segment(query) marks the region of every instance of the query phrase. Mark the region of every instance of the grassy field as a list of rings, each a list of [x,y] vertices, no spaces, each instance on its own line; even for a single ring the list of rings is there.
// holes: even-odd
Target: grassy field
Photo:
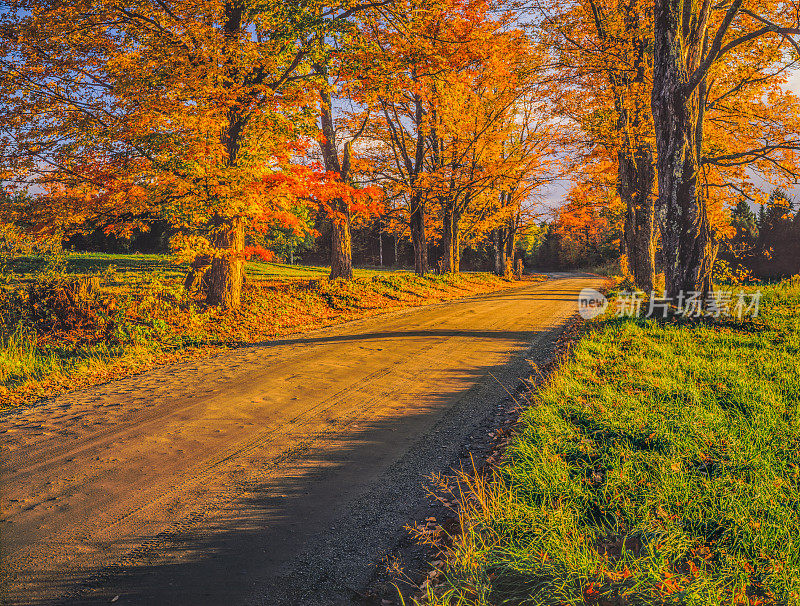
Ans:
[[[6,282],[0,285],[0,409],[17,406],[73,388],[100,382],[220,347],[232,347],[263,342],[272,338],[379,313],[391,309],[429,303],[509,287],[512,283],[488,274],[430,275],[420,278],[410,272],[357,268],[354,281],[327,280],[328,268],[248,262],[242,308],[228,314],[204,305],[202,299],[188,295],[181,284],[188,269],[169,256],[86,254],[72,254],[56,263],[30,258],[16,259],[6,271]]]
[[[800,604],[800,279],[764,288],[760,317],[753,321],[720,323],[660,323],[636,319],[605,318],[592,322],[567,361],[535,395],[494,482],[477,477],[461,508],[462,534],[455,539],[442,585],[431,591],[426,604],[609,605],[635,604],[742,605]]]
[[[188,264],[180,262],[170,255],[155,254],[71,253],[65,257],[65,271],[70,274],[81,275],[108,272],[111,268],[126,283],[146,280],[156,272],[166,278],[181,279],[188,270]],[[265,279],[272,280],[316,279],[326,278],[330,272],[330,267],[280,264],[251,261],[246,266],[247,275],[256,280]],[[43,258],[20,257],[12,261],[10,270],[20,278],[29,278],[46,267],[48,261]],[[409,273],[406,271],[387,268],[374,268],[370,269],[354,268],[354,277],[369,277],[382,273]]]

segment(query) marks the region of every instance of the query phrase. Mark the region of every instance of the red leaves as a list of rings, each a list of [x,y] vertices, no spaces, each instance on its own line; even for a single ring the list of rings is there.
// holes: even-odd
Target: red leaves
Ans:
[[[262,196],[265,203],[270,202],[282,208],[288,208],[292,205],[305,205],[322,209],[329,217],[334,218],[342,211],[337,209],[337,201],[346,204],[350,214],[359,217],[368,217],[379,213],[381,209],[380,202],[383,192],[377,187],[358,188],[341,181],[336,173],[321,171],[309,166],[294,165],[285,171],[272,174],[253,184],[250,192]],[[267,213],[266,208],[261,217],[262,221],[266,219],[276,220],[286,227],[295,227],[290,217],[280,212]]]
[[[595,586],[595,582],[591,582],[585,586],[583,593],[584,593],[584,598],[587,602],[594,601],[598,598],[600,594],[599,590]]]
[[[275,253],[260,246],[246,246],[242,251],[242,256],[246,259],[253,259],[257,257],[262,261],[268,263],[275,262],[276,258]]]

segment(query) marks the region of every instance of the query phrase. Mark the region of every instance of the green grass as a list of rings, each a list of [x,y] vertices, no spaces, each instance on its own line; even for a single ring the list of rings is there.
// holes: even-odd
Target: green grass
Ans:
[[[800,345],[800,280],[765,287],[760,318],[753,322],[718,324],[685,324],[609,318],[595,322],[576,346],[570,359],[535,396],[522,419],[524,429],[513,444],[496,483],[477,480],[462,512],[463,535],[457,538],[447,569],[447,581],[429,598],[432,604],[600,604],[800,604]]]
[[[137,282],[157,274],[168,279],[181,280],[188,270],[188,263],[181,262],[171,255],[161,254],[147,254],[99,253],[88,252],[84,253],[67,253],[66,258],[66,272],[70,274],[93,274],[113,271],[122,282]],[[268,263],[256,260],[246,263],[247,275],[256,280],[283,280],[328,278],[330,267]],[[9,269],[24,279],[45,268],[47,261],[41,257],[17,257],[11,263]],[[354,277],[370,277],[374,275],[390,273],[411,273],[407,270],[375,267],[371,268],[354,268]]]
[[[65,256],[66,264],[66,272],[72,274],[87,274],[105,272],[112,267],[121,273],[146,274],[155,271],[174,273],[184,273],[187,266],[178,262],[171,255],[155,254],[121,254],[99,253],[69,253]],[[17,257],[10,262],[10,270],[21,276],[27,276],[44,269],[47,264],[47,259],[43,257]]]
[[[134,343],[113,343],[101,342],[79,347],[59,346],[40,346],[33,335],[17,333],[0,340],[0,412],[4,407],[3,397],[9,389],[44,380],[50,380],[51,387],[65,382],[76,382],[84,375],[97,374],[98,380],[114,375],[116,370],[123,367],[133,370],[156,358],[161,351],[161,344],[153,341],[145,345]],[[34,398],[47,396],[47,392],[37,388],[34,392]]]
[[[46,353],[37,348],[35,338],[28,335],[16,333],[0,341],[0,384],[4,385],[14,380],[18,377],[27,377],[38,378],[50,374],[63,372],[64,365],[57,355],[52,352]]]

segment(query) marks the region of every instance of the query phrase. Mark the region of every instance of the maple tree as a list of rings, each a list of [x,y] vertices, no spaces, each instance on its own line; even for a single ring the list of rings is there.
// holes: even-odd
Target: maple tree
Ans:
[[[590,188],[594,191],[587,191],[583,184],[572,189],[564,205],[559,209],[557,218],[553,224],[553,231],[559,238],[559,261],[567,266],[587,262],[600,252],[612,247],[616,250],[621,233],[620,228],[622,212],[622,207],[613,186],[603,192],[601,188]],[[590,198],[594,203],[587,203]]]
[[[593,153],[583,158],[583,162],[573,167],[573,183],[566,197],[564,205],[557,209],[555,219],[551,222],[550,237],[556,239],[558,259],[546,259],[551,262],[558,261],[560,266],[569,266],[606,262],[610,251],[618,251],[624,236],[627,208],[620,196],[615,167],[616,157],[605,148],[598,146]]]
[[[565,85],[558,95],[561,113],[580,126],[565,141],[567,147],[586,150],[575,161],[578,166],[591,156],[614,159],[618,194],[627,208],[623,231],[625,256],[636,283],[645,291],[652,287],[657,224],[662,235],[667,226],[663,212],[656,222],[656,132],[653,121],[653,6],[647,2],[605,2],[601,0],[588,0],[562,5],[538,5],[554,51],[555,67]],[[702,131],[701,154],[696,177],[703,206],[703,219],[710,236],[706,264],[711,267],[719,241],[730,232],[725,209],[743,195],[755,200],[761,196],[752,177],[756,172],[767,180],[791,181],[796,176],[797,98],[782,88],[791,64],[780,44],[762,43],[732,47],[724,60],[716,63],[707,83],[700,120],[694,131]],[[662,239],[667,247],[671,238]]]
[[[328,173],[334,175],[346,188],[342,195],[333,198],[321,209],[331,224],[331,279],[341,278],[349,279],[353,278],[352,263],[352,220],[354,215],[363,218],[379,214],[379,205],[363,203],[382,199],[383,193],[376,187],[358,187],[356,182],[359,160],[356,150],[370,119],[369,106],[363,107],[364,95],[360,93],[365,79],[359,66],[365,50],[365,40],[359,29],[362,23],[355,23],[352,32],[331,44],[326,62],[316,61],[313,66],[315,73],[322,78],[320,90],[320,135],[318,139],[323,164]],[[334,102],[336,98],[349,102],[350,109],[337,108]],[[365,11],[364,16],[368,19],[369,11]],[[379,6],[390,6],[386,3]]]
[[[538,95],[537,58],[527,40],[517,31],[506,32],[490,31],[484,34],[486,41],[482,46],[471,45],[472,53],[458,52],[459,63],[442,78],[432,78],[434,109],[430,131],[431,150],[427,175],[428,189],[441,216],[442,272],[459,272],[463,241],[471,236],[481,236],[500,220],[499,214],[503,212],[508,224],[519,217],[511,208],[521,203],[522,193],[530,193],[533,184],[539,184],[545,171],[546,135],[542,125],[546,119],[532,99]],[[504,247],[513,246],[510,231]]]
[[[37,203],[26,211],[39,229],[69,229],[95,218],[116,219],[114,228],[123,231],[144,211],[155,211],[171,220],[180,231],[176,246],[207,262],[208,303],[230,308],[238,306],[241,294],[246,230],[262,230],[275,223],[300,229],[300,222],[290,210],[299,203],[315,204],[359,195],[335,175],[295,163],[314,137],[320,82],[311,65],[326,58],[327,43],[353,29],[348,17],[375,3],[343,2],[302,4],[266,1],[141,0],[125,4],[84,0],[54,1],[26,0],[8,3],[3,16],[0,54],[4,71],[0,120],[5,146],[3,157],[8,179],[45,188]]]
[[[369,155],[372,165],[371,178],[382,185],[388,196],[403,207],[413,244],[415,273],[423,276],[428,270],[428,215],[426,211],[428,193],[425,188],[426,159],[430,151],[429,141],[430,123],[433,108],[430,99],[429,77],[442,69],[442,57],[437,46],[440,28],[453,19],[461,4],[458,0],[447,2],[400,2],[374,9],[364,23],[363,36],[370,42],[359,62],[362,71],[360,97],[370,114],[367,129]]]
[[[362,204],[360,209],[353,206],[355,201],[368,199],[365,195],[377,199],[382,195],[376,188],[362,188],[357,199],[352,195],[357,191],[353,187],[353,147],[361,136],[367,123],[368,116],[362,121],[360,127],[343,143],[341,154],[339,150],[339,143],[343,136],[337,136],[333,102],[328,82],[328,70],[316,63],[315,70],[326,79],[325,86],[320,89],[320,121],[322,136],[319,143],[325,168],[331,174],[335,175],[339,182],[347,186],[347,190],[330,200],[324,211],[331,221],[331,279],[341,278],[348,279],[353,278],[352,263],[352,246],[351,219],[354,211],[360,211],[364,214],[377,214],[377,208],[368,208]]]
[[[515,213],[508,211],[545,180],[544,112],[542,105],[529,102],[536,88],[540,59],[520,30],[510,26],[507,12],[490,10],[490,3],[455,0],[446,3],[410,4],[395,12],[379,9],[367,32],[375,45],[360,63],[369,75],[360,98],[372,108],[373,117],[367,127],[373,178],[381,183],[406,217],[415,251],[415,269],[419,275],[428,270],[427,247],[432,234],[439,237],[443,254],[438,266],[442,272],[458,271],[462,246],[477,242],[498,224],[500,207],[505,205],[504,218]]]
[[[624,260],[637,285],[648,292],[652,289],[655,275],[656,231],[654,217],[655,154],[649,99],[652,63],[650,53],[652,6],[649,1],[607,2],[603,0],[587,0],[579,2],[540,7],[543,17],[543,29],[554,51],[554,66],[565,85],[558,93],[559,111],[581,126],[577,133],[565,128],[565,146],[585,151],[574,160],[577,167],[593,155],[605,161],[613,156],[615,165],[608,166],[616,175],[616,191],[625,207],[623,238]]]
[[[654,0],[654,63],[651,101],[657,149],[658,194],[656,212],[661,234],[667,292],[674,297],[681,291],[706,291],[710,289],[711,271],[719,244],[708,216],[708,189],[720,183],[702,179],[716,169],[754,167],[775,164],[774,156],[782,155],[791,162],[800,142],[796,128],[786,128],[777,112],[771,111],[776,103],[780,110],[789,106],[795,110],[785,118],[796,117],[796,97],[778,89],[792,60],[790,55],[800,49],[792,36],[800,35],[800,6],[795,2],[759,2],[738,0],[716,5],[709,1],[687,3],[674,0]],[[722,121],[744,126],[754,145],[746,149],[710,149],[705,138],[708,107],[722,110]],[[731,119],[737,93],[745,89],[751,93],[750,100],[738,101],[747,105],[745,118]],[[795,173],[785,165],[776,172]],[[752,95],[753,91],[762,92],[761,97]]]

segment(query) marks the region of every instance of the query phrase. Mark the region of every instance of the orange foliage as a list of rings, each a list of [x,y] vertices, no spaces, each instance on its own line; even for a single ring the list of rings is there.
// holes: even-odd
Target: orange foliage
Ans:
[[[214,0],[139,1],[123,5],[106,0],[14,0],[4,14],[0,48],[7,74],[0,89],[3,104],[0,126],[15,135],[2,152],[4,163],[16,181],[44,188],[31,208],[19,209],[38,231],[69,231],[96,220],[123,234],[130,230],[136,217],[147,211],[169,218],[184,236],[178,244],[211,249],[220,244],[214,227],[226,222],[260,230],[274,223],[300,230],[289,204],[316,204],[341,194],[353,199],[358,212],[374,212],[375,191],[359,194],[330,176],[299,165],[317,130],[312,109],[318,102],[319,83],[309,68],[325,51],[325,44],[350,30],[345,20],[360,7],[353,2],[318,4],[266,3],[241,4]]]

